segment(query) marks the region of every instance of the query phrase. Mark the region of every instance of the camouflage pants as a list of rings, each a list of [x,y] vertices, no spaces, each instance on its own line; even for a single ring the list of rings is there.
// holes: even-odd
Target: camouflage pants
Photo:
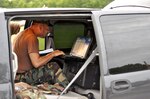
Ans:
[[[25,82],[31,85],[36,85],[41,84],[46,82],[50,84],[54,84],[57,83],[64,87],[66,87],[68,83],[68,81],[65,76],[62,72],[61,68],[59,66],[56,62],[52,62],[50,63],[49,63],[42,67],[38,68],[34,68],[27,72],[22,74],[20,73],[16,75],[15,82]]]
[[[39,91],[40,90],[33,88],[29,88],[31,89],[25,89],[20,91],[16,93],[16,99],[46,99],[45,95]]]

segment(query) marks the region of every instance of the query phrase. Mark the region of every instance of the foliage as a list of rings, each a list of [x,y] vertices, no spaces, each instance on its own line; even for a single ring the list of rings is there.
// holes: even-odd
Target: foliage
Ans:
[[[0,7],[9,8],[33,8],[48,7],[70,7],[85,8],[102,8],[106,5],[112,1],[113,0],[0,0],[1,4],[0,2]]]

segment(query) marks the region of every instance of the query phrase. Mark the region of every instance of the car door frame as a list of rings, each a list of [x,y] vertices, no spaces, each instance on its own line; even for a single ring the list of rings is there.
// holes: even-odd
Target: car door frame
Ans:
[[[0,28],[0,43],[1,47],[0,50],[1,54],[0,61],[0,80],[1,78],[0,83],[0,98],[3,99],[14,99],[15,95],[14,97],[14,84],[12,64],[12,53],[10,45],[11,46],[9,39],[10,41],[9,37],[10,37],[9,31],[8,33],[9,30],[7,25],[9,24],[7,23],[8,21],[5,16],[5,14],[2,10],[0,13],[0,23],[1,21]]]

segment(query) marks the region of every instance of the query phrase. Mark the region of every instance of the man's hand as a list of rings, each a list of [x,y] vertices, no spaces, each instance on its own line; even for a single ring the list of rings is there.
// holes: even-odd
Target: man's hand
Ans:
[[[51,53],[55,56],[54,57],[62,55],[65,55],[63,51],[57,50],[56,50]]]

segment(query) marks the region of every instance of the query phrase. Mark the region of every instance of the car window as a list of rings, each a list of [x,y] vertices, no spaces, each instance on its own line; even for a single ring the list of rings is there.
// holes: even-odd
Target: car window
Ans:
[[[107,61],[108,66],[111,74],[122,73],[135,71],[148,69],[148,64],[150,64],[150,43],[149,45],[150,39],[150,19],[149,14],[137,15],[138,14],[133,14],[131,15],[115,15],[103,16],[100,18],[102,26],[102,28],[104,39],[106,49]]]
[[[54,40],[56,49],[64,49],[71,48],[77,37],[85,35],[84,34],[84,32],[85,28],[83,23],[71,22],[65,22],[61,23],[63,22],[59,22],[55,24],[54,27]]]

